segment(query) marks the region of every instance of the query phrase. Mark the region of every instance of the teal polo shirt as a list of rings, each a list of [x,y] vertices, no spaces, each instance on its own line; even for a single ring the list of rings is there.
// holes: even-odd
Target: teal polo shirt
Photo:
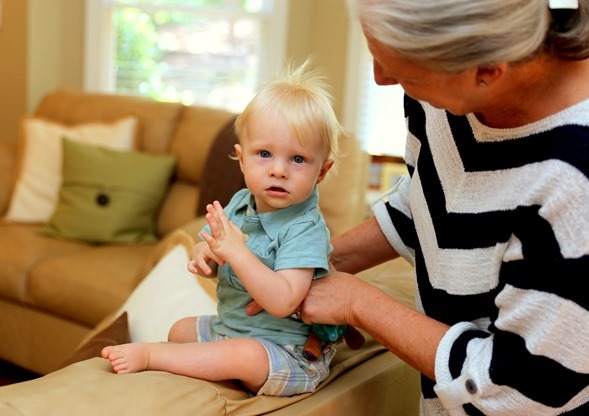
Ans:
[[[253,195],[245,188],[236,193],[225,209],[226,216],[237,225],[247,237],[246,245],[266,266],[273,270],[300,268],[315,268],[314,279],[325,276],[329,272],[330,234],[318,206],[318,192],[316,186],[310,197],[303,202],[280,210],[260,214],[256,213]],[[249,337],[262,338],[280,345],[304,345],[311,329],[309,325],[290,317],[278,318],[263,311],[254,316],[248,316],[245,312],[245,306],[253,300],[228,264],[219,267],[217,273],[218,279],[217,294],[219,299],[218,310],[218,317],[213,320],[213,327],[218,333],[231,337]]]

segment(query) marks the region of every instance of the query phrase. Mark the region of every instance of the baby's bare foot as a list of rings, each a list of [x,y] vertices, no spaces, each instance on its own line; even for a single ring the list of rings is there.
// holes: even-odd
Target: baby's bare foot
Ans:
[[[137,343],[132,343],[128,344],[104,347],[101,352],[102,357],[109,360],[115,373],[119,374],[139,372],[147,369],[148,367],[150,351],[147,344]]]

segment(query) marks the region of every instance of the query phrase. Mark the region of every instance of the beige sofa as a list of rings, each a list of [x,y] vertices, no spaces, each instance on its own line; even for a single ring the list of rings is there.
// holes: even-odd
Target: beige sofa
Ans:
[[[80,345],[81,341],[90,339],[111,322],[113,315],[172,245],[181,244],[188,250],[193,237],[203,224],[202,204],[213,198],[222,200],[229,197],[241,183],[235,163],[226,156],[233,140],[231,125],[235,115],[224,111],[157,102],[138,98],[60,90],[45,96],[33,115],[71,126],[92,122],[111,122],[132,113],[140,121],[136,149],[149,154],[171,154],[177,157],[174,173],[156,218],[158,242],[137,244],[95,244],[46,236],[39,233],[42,224],[2,220],[0,227],[0,358],[47,376],[28,382],[0,388],[0,414],[30,415],[73,414],[175,414],[337,414],[414,414],[417,410],[418,380],[415,372],[369,337],[361,351],[350,351],[343,345],[334,362],[330,378],[313,396],[304,395],[291,398],[251,398],[233,383],[210,383],[157,372],[115,377],[105,360],[98,358],[82,361],[54,372]],[[342,137],[341,146],[345,156],[336,174],[322,184],[320,190],[320,205],[332,234],[339,234],[360,222],[366,213],[364,198],[368,168],[366,156],[355,139]],[[403,261],[396,261],[365,273],[363,277],[409,304],[413,303],[413,284],[411,268]],[[22,163],[23,149],[9,141],[0,142],[0,213],[6,213]]]

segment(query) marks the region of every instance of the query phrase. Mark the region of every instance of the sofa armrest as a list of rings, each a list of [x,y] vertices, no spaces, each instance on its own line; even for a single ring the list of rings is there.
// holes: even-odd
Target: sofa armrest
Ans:
[[[0,216],[5,214],[8,208],[10,195],[11,194],[15,179],[16,159],[16,150],[17,146],[15,141],[0,140]]]

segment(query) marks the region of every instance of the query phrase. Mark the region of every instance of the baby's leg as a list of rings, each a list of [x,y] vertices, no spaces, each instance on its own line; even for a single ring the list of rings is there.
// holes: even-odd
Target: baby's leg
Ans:
[[[168,336],[168,342],[194,342],[198,341],[197,337],[196,328],[197,317],[187,317],[179,320],[174,323],[170,329]]]
[[[267,379],[269,371],[268,356],[264,347],[258,340],[247,338],[236,338],[212,342],[198,343],[138,343],[107,347],[102,350],[102,356],[110,361],[114,371],[118,373],[128,373],[146,370],[159,370],[211,381],[216,381],[236,379],[241,380],[248,389],[255,393],[263,386]]]

